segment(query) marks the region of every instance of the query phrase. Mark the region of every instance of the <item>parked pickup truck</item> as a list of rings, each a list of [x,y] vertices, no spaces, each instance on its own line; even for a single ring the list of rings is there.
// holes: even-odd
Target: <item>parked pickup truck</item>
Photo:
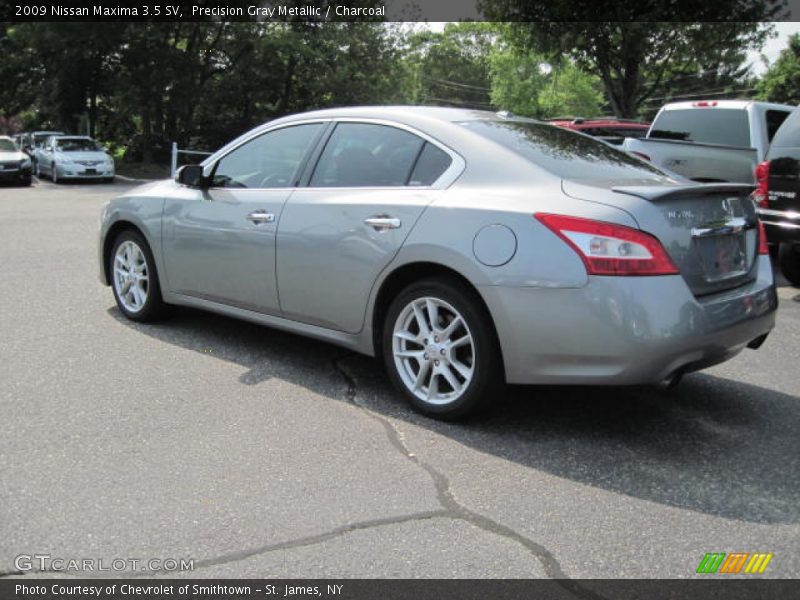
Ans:
[[[645,138],[626,138],[622,145],[624,149],[659,166],[698,182],[731,182],[754,183],[754,168],[764,159],[773,136],[794,107],[785,105],[743,100],[715,100],[711,101],[681,102],[668,104],[660,109]]]

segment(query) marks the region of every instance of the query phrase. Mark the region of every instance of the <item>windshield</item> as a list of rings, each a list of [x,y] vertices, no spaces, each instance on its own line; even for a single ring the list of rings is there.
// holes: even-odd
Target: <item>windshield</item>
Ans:
[[[37,134],[33,136],[34,145],[38,146],[42,145],[48,138],[54,135],[64,135],[53,132],[48,132],[41,134]]]
[[[667,110],[660,113],[653,124],[649,137],[656,138],[743,147],[750,147],[749,120],[745,109],[700,108],[696,109]]]
[[[56,148],[60,151],[64,152],[83,151],[100,151],[102,150],[98,144],[92,140],[86,139],[62,139],[56,141]]]
[[[14,143],[10,140],[4,139],[0,139],[0,151],[11,152],[16,152],[17,149]]]
[[[667,175],[654,167],[601,141],[557,127],[540,123],[523,121],[487,121],[463,121],[461,125],[521,155],[548,171],[564,179],[577,180],[650,179],[660,182]]]

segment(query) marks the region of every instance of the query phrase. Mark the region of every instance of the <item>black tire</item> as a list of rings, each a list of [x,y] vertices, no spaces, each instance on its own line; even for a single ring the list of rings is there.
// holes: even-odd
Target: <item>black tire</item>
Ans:
[[[800,286],[800,244],[793,244],[784,242],[780,244],[778,256],[778,262],[783,275],[792,285],[796,287]]]
[[[120,312],[129,319],[140,322],[150,322],[164,317],[167,313],[167,306],[163,301],[157,271],[152,253],[144,237],[137,231],[130,229],[118,234],[111,246],[109,254],[106,258],[108,266],[113,294]],[[120,298],[115,279],[115,257],[120,246],[124,243],[130,241],[140,248],[145,260],[147,276],[147,298],[139,310],[130,310]]]
[[[110,184],[114,183],[115,178],[113,177],[107,177],[107,178],[102,179],[103,183]]]
[[[383,324],[382,341],[382,352],[386,369],[392,382],[413,408],[426,415],[443,420],[458,419],[486,408],[496,397],[504,382],[501,352],[490,317],[475,291],[454,278],[431,278],[412,283],[401,291],[390,305]],[[427,297],[442,300],[452,306],[464,320],[472,336],[474,351],[473,367],[474,371],[470,382],[457,398],[445,404],[433,404],[418,397],[405,384],[396,364],[393,349],[393,335],[395,324],[403,311],[412,301]]]
[[[28,187],[26,186],[31,186],[32,182],[32,178],[29,176],[22,181],[22,185]]]

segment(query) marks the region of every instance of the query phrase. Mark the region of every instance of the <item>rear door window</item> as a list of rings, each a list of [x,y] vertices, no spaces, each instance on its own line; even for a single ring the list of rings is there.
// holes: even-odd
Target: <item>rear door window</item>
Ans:
[[[767,126],[768,140],[771,141],[782,124],[791,113],[787,111],[773,110],[767,110],[765,116],[766,124]]]
[[[446,153],[437,147],[427,141],[424,147],[418,158],[410,177],[408,185],[413,186],[430,186],[446,171],[452,162],[452,158]]]
[[[745,109],[699,108],[682,109],[662,111],[657,117],[650,132],[649,137],[681,141],[685,141],[741,147],[751,147],[748,116]]]
[[[778,130],[772,142],[771,149],[776,147],[793,148],[800,147],[800,109],[797,109],[786,119]]]
[[[367,123],[339,123],[328,141],[311,178],[309,185],[313,187],[390,187],[407,185],[413,167],[425,143],[423,139],[407,131],[390,126]]]

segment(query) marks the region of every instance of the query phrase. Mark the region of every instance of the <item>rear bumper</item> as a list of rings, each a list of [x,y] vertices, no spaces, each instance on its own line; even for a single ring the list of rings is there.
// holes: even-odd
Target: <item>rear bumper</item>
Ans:
[[[758,212],[759,217],[764,224],[769,243],[792,242],[800,242],[800,212],[788,211],[781,211],[769,209],[759,209]]]
[[[697,370],[726,360],[734,356],[755,339],[769,332],[774,325],[777,298],[768,257],[759,256],[758,278],[749,284],[733,290],[701,298],[694,297],[680,276],[650,277],[590,277],[589,284],[581,288],[559,289],[489,286],[479,288],[494,319],[502,349],[508,383],[530,384],[583,384],[627,385],[659,382],[678,371]]]

